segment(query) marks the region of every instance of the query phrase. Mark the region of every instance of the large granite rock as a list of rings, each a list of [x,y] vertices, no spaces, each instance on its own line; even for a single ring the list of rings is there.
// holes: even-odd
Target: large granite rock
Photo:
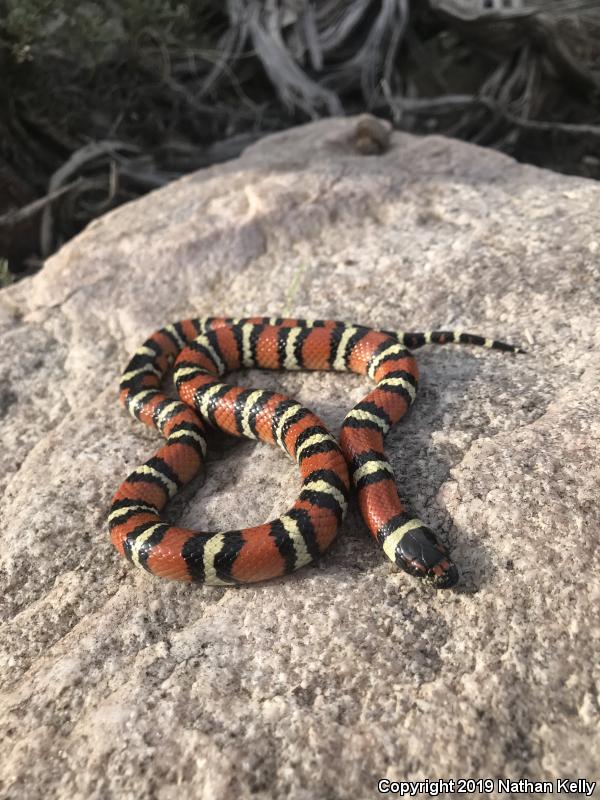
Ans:
[[[394,132],[387,152],[365,156],[352,136],[356,119],[322,121],[266,138],[235,161],[191,175],[97,221],[48,261],[41,274],[0,292],[0,383],[2,504],[0,782],[2,798],[289,798],[376,798],[378,778],[523,777],[599,777],[599,646],[600,230],[598,184],[523,166],[497,153],[437,137],[420,139]],[[420,350],[422,385],[415,409],[388,439],[388,452],[417,511],[448,541],[462,574],[458,590],[438,593],[392,569],[368,536],[356,511],[351,511],[338,542],[318,565],[265,585],[228,589],[164,583],[134,569],[111,549],[104,517],[119,480],[157,448],[159,436],[130,419],[115,401],[120,370],[145,336],[166,322],[192,315],[257,313],[340,318],[388,328],[456,327],[523,343],[530,353],[519,357],[455,347]],[[299,478],[280,452],[264,445],[216,440],[205,481],[175,501],[170,516],[191,527],[222,528],[261,522],[284,510],[296,495]],[[255,373],[243,376],[250,385],[278,387],[306,402],[335,430],[368,385],[353,375]]]

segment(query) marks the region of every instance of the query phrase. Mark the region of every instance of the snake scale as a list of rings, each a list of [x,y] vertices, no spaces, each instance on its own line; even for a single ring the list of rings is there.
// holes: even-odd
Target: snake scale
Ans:
[[[135,418],[159,431],[167,442],[123,482],[115,494],[109,516],[110,537],[117,550],[135,565],[160,577],[218,585],[261,581],[294,571],[316,559],[332,542],[343,520],[353,483],[364,522],[388,558],[407,573],[430,580],[437,589],[455,585],[459,576],[446,548],[399,497],[392,468],[384,452],[384,437],[414,403],[418,382],[418,366],[410,350],[429,344],[461,343],[510,352],[521,352],[517,347],[473,334],[454,331],[406,332],[382,331],[338,321],[256,317],[242,319],[207,317],[179,321],[156,332],[136,351],[121,377],[120,400]],[[198,474],[205,462],[207,427],[277,445],[298,464],[302,481],[300,494],[291,508],[277,519],[261,525],[233,531],[199,532],[169,524],[160,516],[169,500]],[[338,442],[317,416],[290,397],[262,389],[249,389],[224,382],[225,373],[242,368],[348,371],[369,376],[376,385],[345,417]],[[166,395],[163,384],[171,366],[178,399]]]

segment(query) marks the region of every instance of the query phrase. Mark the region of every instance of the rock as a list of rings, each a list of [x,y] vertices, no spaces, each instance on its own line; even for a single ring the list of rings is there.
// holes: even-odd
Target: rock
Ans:
[[[357,151],[365,155],[380,155],[388,149],[389,145],[392,127],[389,121],[377,118],[369,114],[363,114],[358,117],[354,132],[354,143]]]
[[[600,754],[592,744],[599,723],[599,581],[600,296],[598,184],[518,164],[501,154],[438,137],[418,138],[395,132],[385,154],[361,156],[351,142],[356,119],[319,121],[263,139],[236,160],[191,175],[99,219],[46,263],[42,272],[0,292],[2,450],[2,499],[0,795],[7,798],[317,798],[376,797],[378,779],[485,777],[599,777]],[[337,542],[320,563],[279,581],[231,590],[162,582],[132,568],[110,547],[105,518],[112,494],[123,477],[157,448],[159,437],[127,416],[116,400],[120,371],[145,336],[169,321],[198,314],[259,314],[340,318],[392,329],[461,328],[523,344],[530,352],[518,357],[456,346],[418,351],[423,379],[415,408],[387,441],[401,486],[419,513],[449,544],[462,573],[458,590],[438,593],[390,567],[353,510]],[[259,523],[284,510],[297,494],[298,477],[278,449],[216,440],[205,480],[172,503],[171,519],[206,529]],[[314,408],[334,431],[368,385],[355,375],[252,373],[243,378],[250,385],[280,388]]]

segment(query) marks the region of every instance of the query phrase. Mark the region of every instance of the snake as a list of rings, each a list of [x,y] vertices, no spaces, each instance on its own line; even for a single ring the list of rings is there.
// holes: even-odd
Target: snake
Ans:
[[[160,432],[166,441],[150,459],[130,473],[114,494],[108,521],[112,545],[132,564],[159,577],[218,586],[259,582],[290,573],[316,560],[331,545],[343,522],[353,490],[365,525],[387,558],[404,572],[426,580],[439,590],[456,585],[460,574],[446,547],[400,496],[392,467],[384,450],[384,438],[415,401],[420,373],[412,350],[428,344],[467,344],[513,353],[524,352],[517,346],[471,333],[435,330],[424,332],[385,331],[335,320],[310,320],[279,317],[202,317],[177,321],[153,333],[134,354],[121,377],[119,399],[134,418]],[[197,531],[170,524],[162,515],[167,504],[205,468],[209,428],[278,446],[298,465],[301,479],[300,493],[290,510],[268,523],[236,530]],[[289,396],[264,389],[247,388],[224,381],[228,372],[250,368],[273,370],[327,370],[367,375],[376,385],[346,414],[337,440],[314,413]],[[165,384],[170,371],[177,396]]]

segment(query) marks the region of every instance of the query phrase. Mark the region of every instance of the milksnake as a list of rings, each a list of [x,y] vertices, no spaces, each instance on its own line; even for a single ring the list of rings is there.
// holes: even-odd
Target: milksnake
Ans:
[[[121,378],[120,400],[136,419],[161,431],[167,442],[145,463],[133,471],[116,492],[108,518],[112,542],[119,552],[136,565],[160,577],[218,585],[261,581],[291,572],[316,559],[331,544],[345,515],[350,492],[350,472],[365,523],[389,559],[409,574],[429,579],[437,589],[455,585],[459,572],[432,531],[400,500],[392,468],[383,450],[384,435],[402,418],[416,398],[418,366],[409,348],[455,342],[511,352],[523,352],[514,346],[468,333],[445,331],[418,333],[380,331],[343,322],[263,317],[241,319],[208,317],[180,321],[155,332],[134,354]],[[285,514],[266,524],[234,531],[198,532],[167,524],[160,515],[169,500],[198,474],[205,462],[207,425],[228,433],[276,444],[299,465],[302,482],[299,498]],[[377,385],[345,416],[338,443],[318,417],[293,399],[271,391],[248,389],[222,382],[226,372],[242,368],[348,371],[369,376]],[[161,387],[171,366],[179,400],[169,397]]]

